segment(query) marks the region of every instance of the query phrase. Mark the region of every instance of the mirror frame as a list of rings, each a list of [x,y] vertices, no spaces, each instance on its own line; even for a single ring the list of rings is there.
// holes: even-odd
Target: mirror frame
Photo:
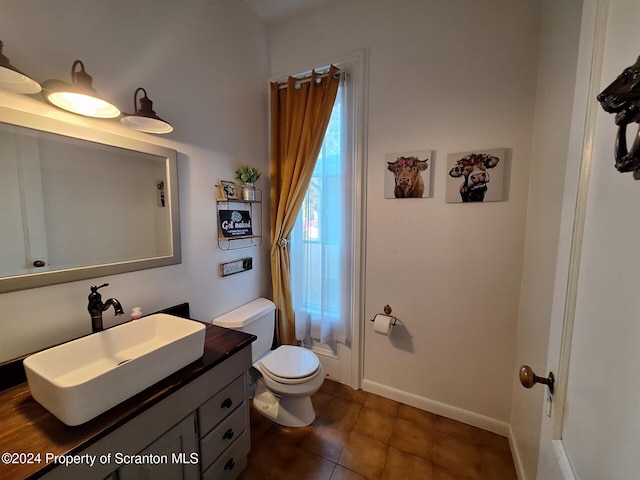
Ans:
[[[44,272],[30,273],[5,277],[0,277],[0,293],[4,293],[117,274],[181,263],[181,248],[177,168],[177,152],[171,149],[111,133],[101,131],[85,126],[68,123],[63,121],[0,106],[0,122],[11,125],[33,129],[62,136],[159,156],[166,159],[167,185],[167,198],[169,199],[172,251],[170,255],[165,256],[64,269]]]

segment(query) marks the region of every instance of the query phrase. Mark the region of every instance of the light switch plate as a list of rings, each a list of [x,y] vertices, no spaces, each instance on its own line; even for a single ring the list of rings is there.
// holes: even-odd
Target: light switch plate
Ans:
[[[252,269],[252,257],[245,258],[230,262],[220,264],[220,275],[223,277],[250,270]]]

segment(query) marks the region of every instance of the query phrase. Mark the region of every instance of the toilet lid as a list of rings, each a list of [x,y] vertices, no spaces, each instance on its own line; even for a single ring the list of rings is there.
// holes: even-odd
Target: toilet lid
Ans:
[[[262,368],[276,377],[284,379],[297,379],[309,377],[317,371],[319,367],[319,359],[314,353],[304,348],[295,346],[284,345],[279,347],[264,358],[261,362]]]

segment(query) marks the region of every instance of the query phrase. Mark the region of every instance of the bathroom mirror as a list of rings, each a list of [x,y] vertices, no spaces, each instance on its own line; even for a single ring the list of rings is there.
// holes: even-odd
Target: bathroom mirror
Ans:
[[[0,293],[180,263],[180,243],[176,151],[163,147],[11,109],[0,107]]]

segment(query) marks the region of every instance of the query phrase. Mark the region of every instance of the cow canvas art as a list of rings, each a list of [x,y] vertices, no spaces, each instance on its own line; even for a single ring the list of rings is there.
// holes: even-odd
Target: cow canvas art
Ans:
[[[447,167],[448,173],[446,196],[447,203],[459,203],[499,201],[503,200],[504,180],[505,149],[492,149],[486,150],[452,154],[448,155]]]
[[[431,185],[431,174],[432,169],[430,168],[432,151],[428,150],[410,152],[389,154],[385,155],[386,164],[385,185],[385,198],[399,199],[400,198],[423,198],[430,197]]]

